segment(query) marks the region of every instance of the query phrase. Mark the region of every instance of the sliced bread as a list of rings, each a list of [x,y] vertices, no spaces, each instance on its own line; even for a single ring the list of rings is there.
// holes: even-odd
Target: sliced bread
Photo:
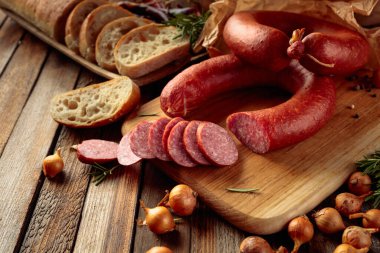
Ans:
[[[52,99],[50,107],[50,112],[54,120],[69,127],[82,128],[96,127],[108,124],[115,121],[127,113],[134,109],[140,100],[140,92],[139,87],[126,77],[122,77],[101,83],[92,85],[67,92],[56,96]]]
[[[117,69],[121,75],[125,75],[134,78],[139,78],[164,66],[176,60],[188,57],[190,48],[190,44],[188,39],[182,37],[180,31],[176,28],[172,26],[165,26],[157,24],[149,24],[132,30],[121,38],[115,47],[114,56]]]
[[[123,17],[130,16],[133,14],[126,10],[115,4],[107,4],[98,7],[92,11],[88,15],[81,26],[79,38],[79,50],[81,55],[86,59],[91,62],[95,62],[95,46],[97,37],[103,27],[110,22],[117,19]]]
[[[96,56],[96,60],[99,66],[111,71],[116,71],[115,60],[114,61],[113,51],[115,46],[122,36],[129,32],[131,30],[139,26],[148,25],[146,24],[152,23],[152,21],[142,18],[135,16],[130,16],[117,19],[105,25],[99,34],[96,41],[96,47],[95,52]]]
[[[68,48],[79,54],[79,37],[80,29],[85,19],[90,12],[99,6],[108,3],[104,0],[85,0],[78,4],[71,12],[67,20],[65,28],[65,42]]]

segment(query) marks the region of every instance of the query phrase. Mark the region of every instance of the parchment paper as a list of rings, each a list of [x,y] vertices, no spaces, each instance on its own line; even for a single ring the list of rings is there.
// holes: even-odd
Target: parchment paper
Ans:
[[[367,38],[371,46],[372,51],[368,67],[375,68],[380,67],[380,27],[368,28],[364,28],[358,23],[357,16],[362,15],[361,19],[365,16],[371,16],[378,18],[378,13],[380,9],[380,5],[379,0],[362,0],[340,1],[330,1],[324,0],[320,1],[302,0],[220,0],[210,5],[210,9],[212,13],[205,25],[204,29],[197,43],[198,48],[202,46],[208,48],[213,47],[225,52],[225,46],[223,42],[222,35],[223,28],[226,21],[234,12],[246,10],[263,10],[284,11],[303,14],[319,18],[343,25],[356,30]],[[380,24],[380,19],[370,21]]]

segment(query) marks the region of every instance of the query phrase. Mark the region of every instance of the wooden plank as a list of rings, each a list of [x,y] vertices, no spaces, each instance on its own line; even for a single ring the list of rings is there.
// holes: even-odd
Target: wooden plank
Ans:
[[[3,11],[0,10],[0,27],[1,27],[3,23],[6,19],[7,16],[6,15]]]
[[[209,208],[201,201],[198,206],[193,215],[191,223],[192,224],[191,243],[191,248],[189,252],[202,252],[206,253],[231,252],[238,252],[239,247],[240,243],[244,238],[243,232],[235,228],[229,224]]]
[[[138,193],[138,185],[140,177],[140,163],[117,171],[114,175],[103,182],[98,186],[91,184],[88,191],[85,204],[83,210],[83,214],[78,233],[77,240],[75,244],[74,252],[129,252],[131,245],[133,228],[135,223],[135,211]]]
[[[22,36],[24,33],[24,31],[17,23],[10,19],[7,19],[3,25],[1,26],[0,33],[0,77],[4,69],[14,52],[17,47],[21,42],[20,40]]]
[[[173,250],[173,252],[177,253],[190,252],[191,234],[191,229],[192,217],[183,217],[183,222],[176,225],[176,230],[172,232],[162,235],[156,235],[149,230],[147,226],[137,226],[134,241],[135,243],[133,252],[145,252],[152,247],[161,245],[166,246]],[[153,165],[147,162],[144,167],[144,178],[142,184],[142,191],[140,199],[143,200],[147,207],[153,207],[165,196],[165,190],[170,190],[177,184],[166,176]],[[138,205],[138,220],[145,220],[145,213]]]
[[[79,222],[85,196],[86,196],[89,180],[88,171],[88,167],[77,160],[76,155],[70,147],[74,144],[78,143],[85,138],[90,138],[99,135],[101,129],[88,129],[76,130],[63,127],[54,150],[61,146],[62,150],[62,155],[65,164],[64,173],[51,180],[45,180],[43,184],[30,222],[21,247],[21,252],[43,252],[50,251],[61,252],[65,250],[71,250],[74,244],[74,240]],[[93,74],[85,71],[82,72],[78,81],[77,87],[82,87],[101,80]],[[75,80],[73,79],[64,86],[64,90],[69,90],[75,87]]]
[[[33,201],[37,196],[40,183],[42,161],[48,152],[50,146],[57,129],[57,123],[53,121],[49,113],[49,108],[50,98],[56,94],[64,91],[70,89],[77,78],[78,72],[78,66],[72,64],[72,62],[60,57],[57,53],[52,53],[49,57],[35,87],[22,112],[4,149],[0,162],[0,192],[2,196],[2,200],[0,204],[0,252],[12,252],[18,248],[22,241],[23,233],[29,221],[28,217],[33,206]],[[40,50],[39,55],[45,55],[38,42],[36,43],[35,50]],[[17,97],[14,97],[13,104],[17,104]],[[22,65],[19,61],[19,68],[24,69]],[[38,64],[27,63],[33,66],[38,66]],[[27,56],[31,57],[32,53],[28,52]],[[20,70],[12,73],[18,75]],[[19,87],[19,95],[23,93]]]
[[[47,47],[36,39],[30,35],[26,35],[21,45],[17,49],[3,74],[0,79],[0,122],[6,122],[6,124],[3,123],[0,132],[0,154],[1,154],[15,124],[21,112],[43,64],[47,54]]]
[[[325,127],[312,137],[295,145],[261,155],[254,153],[237,141],[237,145],[239,152],[239,159],[235,165],[220,168],[200,166],[191,169],[178,166],[173,163],[155,160],[153,162],[175,180],[190,185],[211,208],[231,223],[243,230],[254,233],[263,234],[270,234],[281,230],[291,218],[306,213],[316,206],[343,184],[347,177],[354,169],[353,163],[364,155],[380,148],[380,116],[379,90],[372,90],[378,97],[373,97],[366,91],[352,91],[348,83],[340,83],[337,92],[337,106],[335,114]],[[280,97],[270,93],[265,94],[256,89],[233,92],[217,98],[194,113],[190,119],[206,120],[216,122],[225,127],[225,117],[235,111],[247,111],[271,106],[281,101]],[[159,113],[154,117],[138,117],[126,121],[123,127],[125,133],[141,120],[155,119],[163,115],[158,98],[140,107],[138,114],[148,114]],[[260,193],[249,195],[232,193],[225,190],[229,187],[247,188],[254,187],[260,188]],[[351,110],[346,107],[355,103],[355,110]],[[351,116],[356,113],[360,114],[360,119],[356,119]],[[255,205],[250,204],[255,201]]]

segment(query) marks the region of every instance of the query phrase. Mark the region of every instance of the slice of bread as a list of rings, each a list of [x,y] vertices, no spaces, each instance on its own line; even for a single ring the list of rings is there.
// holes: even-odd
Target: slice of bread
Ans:
[[[67,20],[65,28],[65,42],[68,48],[79,54],[79,37],[80,29],[85,19],[90,12],[99,6],[108,3],[104,0],[85,0],[78,4],[71,12]]]
[[[172,26],[165,26],[157,24],[151,24],[136,28],[131,31],[122,37],[117,44],[114,51],[114,56],[117,69],[121,75],[125,75],[134,78],[141,77],[162,67],[176,60],[188,57],[190,48],[190,44],[188,39],[182,37],[180,31],[176,28]]]
[[[79,50],[81,55],[86,59],[91,62],[95,62],[95,45],[97,37],[103,27],[110,22],[119,18],[133,15],[132,13],[126,10],[115,4],[107,4],[98,7],[92,11],[88,15],[81,26],[79,38]]]
[[[96,127],[108,124],[114,122],[122,116],[134,109],[140,100],[140,88],[127,77],[122,77],[105,82],[91,85],[64,93],[56,96],[52,99],[50,106],[50,112],[54,120],[69,127],[80,128],[85,128]]]
[[[135,16],[130,16],[117,19],[105,25],[99,34],[96,41],[96,48],[95,50],[96,60],[99,66],[111,71],[116,71],[115,60],[114,61],[113,51],[115,46],[122,36],[129,32],[131,30],[139,26],[148,25],[146,24],[152,23],[152,21],[142,18]]]

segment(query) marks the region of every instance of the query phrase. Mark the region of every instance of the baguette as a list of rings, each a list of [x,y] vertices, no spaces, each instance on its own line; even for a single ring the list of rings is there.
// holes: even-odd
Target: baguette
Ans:
[[[20,16],[30,23],[34,25],[47,35],[52,38],[60,42],[64,42],[65,30],[65,26],[67,18],[71,11],[81,0],[38,0],[40,1],[32,0],[0,0],[0,6],[4,7],[9,10]]]
[[[115,47],[114,56],[117,69],[121,75],[125,75],[134,78],[139,78],[164,66],[172,62],[189,56],[190,44],[188,39],[182,37],[179,30],[177,28],[170,26],[164,26],[156,24],[149,24],[132,30],[121,38]]]
[[[86,59],[91,62],[95,62],[95,45],[97,37],[103,27],[108,23],[112,21],[122,17],[130,16],[133,14],[126,10],[115,4],[107,4],[98,7],[92,11],[90,13],[86,18],[83,23],[80,30],[79,41],[79,50],[81,55]]]
[[[152,23],[152,21],[142,18],[135,16],[130,16],[117,19],[105,25],[99,34],[96,41],[96,46],[95,50],[96,60],[99,66],[111,71],[115,72],[116,70],[115,62],[113,52],[115,46],[122,36],[129,32],[131,30],[137,27]]]
[[[102,5],[108,3],[104,0],[85,0],[78,4],[71,12],[67,20],[65,28],[65,42],[68,48],[79,54],[79,34],[81,26],[89,13],[96,8]]]
[[[67,126],[77,128],[86,128],[102,126],[114,122],[122,116],[134,109],[140,100],[140,92],[139,87],[126,77],[122,77],[102,83],[92,85],[74,90],[55,96],[52,100],[50,106],[50,112],[53,119],[58,122]]]

